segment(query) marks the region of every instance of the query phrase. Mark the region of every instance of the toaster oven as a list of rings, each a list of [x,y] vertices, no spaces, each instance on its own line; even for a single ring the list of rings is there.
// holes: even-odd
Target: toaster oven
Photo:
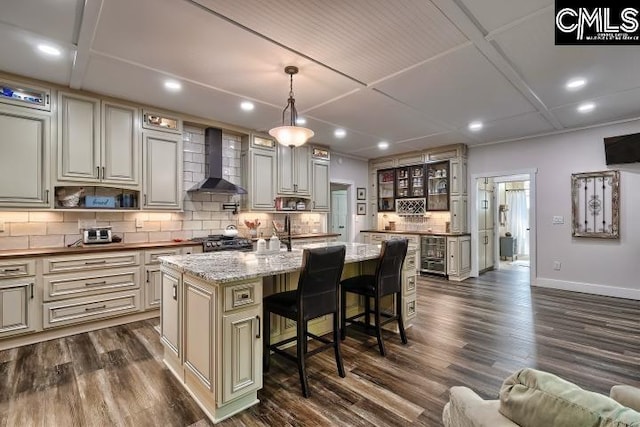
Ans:
[[[94,227],[83,230],[83,243],[87,244],[112,243],[112,234],[111,227]]]

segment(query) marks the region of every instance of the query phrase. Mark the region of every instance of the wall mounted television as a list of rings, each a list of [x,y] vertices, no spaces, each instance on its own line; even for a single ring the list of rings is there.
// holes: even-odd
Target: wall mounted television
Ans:
[[[640,162],[640,133],[633,134],[630,134],[604,138],[604,144],[606,161],[606,165]]]

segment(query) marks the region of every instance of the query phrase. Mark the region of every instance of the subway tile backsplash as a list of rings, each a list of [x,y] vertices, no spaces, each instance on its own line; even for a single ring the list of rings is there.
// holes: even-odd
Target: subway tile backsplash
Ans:
[[[78,220],[89,221],[101,226],[111,226],[114,234],[123,237],[125,243],[164,241],[175,239],[186,239],[220,233],[229,224],[239,225],[238,216],[222,209],[222,203],[229,202],[233,196],[204,193],[186,193],[192,186],[205,178],[209,168],[206,163],[208,153],[204,141],[204,129],[185,125],[183,134],[184,166],[183,184],[184,194],[184,212],[72,212],[50,211],[0,211],[0,219],[4,224],[4,231],[0,231],[0,250],[57,247],[61,247],[72,243],[79,239]],[[240,157],[241,141],[239,136],[223,134],[223,177],[234,183],[240,184],[241,180]],[[136,228],[137,219],[143,220],[143,227]]]

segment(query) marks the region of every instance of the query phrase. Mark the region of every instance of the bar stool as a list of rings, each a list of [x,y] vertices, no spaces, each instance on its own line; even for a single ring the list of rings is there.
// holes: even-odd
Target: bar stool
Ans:
[[[344,265],[346,246],[340,245],[323,248],[305,249],[303,253],[303,261],[297,289],[290,291],[277,293],[266,297],[263,302],[265,320],[264,325],[264,340],[263,363],[264,371],[268,373],[270,360],[270,350],[297,363],[304,398],[310,396],[305,368],[306,358],[329,348],[333,348],[339,375],[344,378],[345,373],[340,351],[338,305],[338,286]],[[270,345],[270,316],[271,312],[297,322],[297,336]],[[333,341],[308,332],[307,327],[307,321],[329,314],[333,314]],[[284,345],[295,341],[297,345],[296,357],[279,348]],[[311,351],[307,351],[307,336],[319,341],[324,344]]]
[[[381,253],[374,275],[360,275],[341,281],[341,340],[346,339],[347,322],[368,334],[376,336],[381,355],[386,357],[386,350],[382,338],[382,326],[393,321],[397,321],[402,343],[407,344],[402,315],[402,297],[401,272],[403,263],[406,256],[408,245],[408,239],[397,239],[382,241]],[[365,307],[363,312],[347,318],[346,313],[346,293],[353,293],[365,296]],[[396,306],[396,315],[382,312],[379,305],[383,296],[395,294]],[[374,302],[374,308],[372,313],[370,306],[371,297]],[[370,322],[370,314],[374,314],[374,326]],[[364,316],[364,321],[356,320]]]

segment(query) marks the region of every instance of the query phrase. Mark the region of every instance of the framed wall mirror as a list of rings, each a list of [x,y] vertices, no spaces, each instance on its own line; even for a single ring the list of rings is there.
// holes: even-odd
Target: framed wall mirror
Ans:
[[[572,174],[572,235],[576,237],[589,237],[615,239],[619,239],[619,210],[620,204],[619,171],[607,171]]]

